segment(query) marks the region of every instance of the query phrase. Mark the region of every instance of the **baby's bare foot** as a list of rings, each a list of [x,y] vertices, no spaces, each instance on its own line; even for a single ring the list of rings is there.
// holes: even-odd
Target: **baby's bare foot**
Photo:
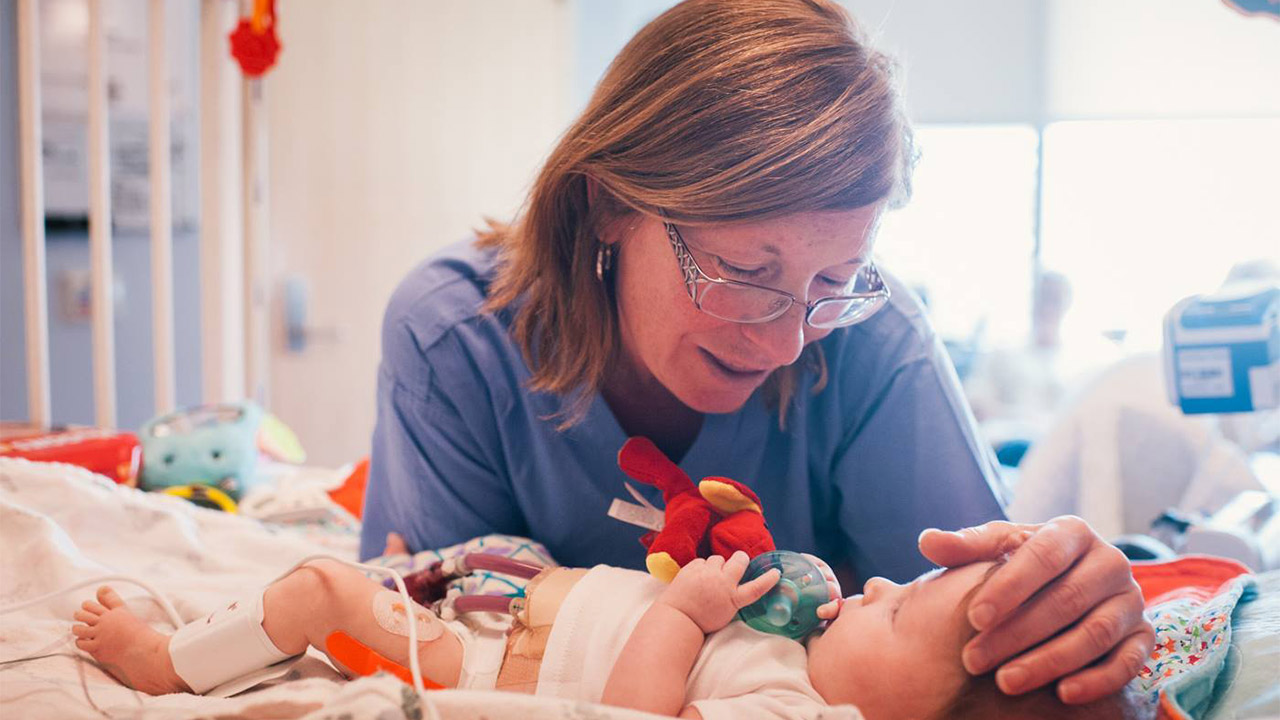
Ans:
[[[153,695],[159,695],[178,692],[191,692],[189,688],[175,672],[168,650],[170,637],[152,629],[125,607],[122,600],[114,590],[105,586],[98,589],[96,601],[86,601],[73,617],[80,622],[72,627],[77,647],[87,652],[120,682],[131,688]]]

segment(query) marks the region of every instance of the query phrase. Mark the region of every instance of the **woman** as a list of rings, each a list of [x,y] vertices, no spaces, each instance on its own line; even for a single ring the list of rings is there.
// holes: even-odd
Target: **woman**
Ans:
[[[913,148],[888,59],[869,47],[842,9],[824,0],[688,0],[647,25],[615,59],[587,108],[549,156],[516,223],[484,232],[479,245],[454,247],[410,273],[387,308],[362,555],[378,554],[389,531],[401,533],[415,551],[493,532],[533,536],[566,565],[641,565],[640,529],[605,517],[612,499],[625,494],[615,455],[628,435],[647,435],[694,478],[717,474],[747,482],[760,495],[778,546],[843,560],[856,576],[908,579],[926,568],[915,547],[939,564],[956,565],[1022,547],[974,600],[969,619],[980,632],[965,650],[966,669],[978,674],[1002,665],[996,679],[1007,693],[1025,691],[1059,678],[1062,699],[1079,703],[1115,690],[1136,673],[1153,637],[1124,558],[1075,518],[1029,527],[1004,524],[997,476],[958,389],[953,373],[917,302],[871,261],[878,221],[886,207],[907,199]],[[966,533],[920,533],[927,528],[967,528]]]

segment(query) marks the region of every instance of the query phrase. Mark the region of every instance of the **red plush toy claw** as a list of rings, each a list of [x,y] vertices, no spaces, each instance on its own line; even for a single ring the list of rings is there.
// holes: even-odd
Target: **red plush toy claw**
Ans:
[[[728,557],[738,550],[742,550],[752,557],[775,549],[773,540],[765,524],[758,496],[744,485],[726,478],[707,478],[698,486],[647,438],[634,436],[626,442],[618,454],[619,467],[634,480],[660,488],[665,503],[664,524],[660,531],[648,533],[641,540],[648,550],[645,565],[654,577],[669,583],[684,565],[696,558],[713,554]]]

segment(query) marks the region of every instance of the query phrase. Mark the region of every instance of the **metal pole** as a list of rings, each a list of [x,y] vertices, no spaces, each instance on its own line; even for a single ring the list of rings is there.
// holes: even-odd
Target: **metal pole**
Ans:
[[[114,281],[113,277],[108,112],[105,0],[89,0],[88,88],[89,234],[92,285],[93,355],[95,421],[99,427],[116,427],[116,394],[114,360]]]
[[[245,81],[244,118],[245,265],[245,342],[246,388],[250,397],[263,405],[269,405],[269,332],[268,321],[269,305],[267,256],[268,222],[268,184],[267,111],[263,78],[252,78]]]
[[[39,21],[36,0],[20,0],[18,4],[18,46],[21,197],[22,211],[25,325],[25,336],[28,388],[28,418],[35,426],[48,426],[51,421],[51,395],[50,391],[44,213],[40,76]]]
[[[200,250],[203,401],[209,403],[236,401],[245,398],[245,315],[243,223],[243,158],[242,75],[227,51],[227,36],[239,17],[239,6],[234,0],[202,0],[200,24],[200,181],[201,191]]]
[[[151,193],[150,206],[152,305],[155,398],[156,414],[168,413],[176,408],[176,390],[174,354],[172,214],[170,154],[170,101],[166,41],[165,0],[150,0],[149,15],[149,91],[149,169]]]

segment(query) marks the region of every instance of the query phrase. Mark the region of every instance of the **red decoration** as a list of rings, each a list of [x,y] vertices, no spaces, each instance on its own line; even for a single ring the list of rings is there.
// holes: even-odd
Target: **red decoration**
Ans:
[[[282,47],[276,34],[275,0],[254,0],[254,8],[251,16],[240,20],[236,28],[229,36],[232,57],[238,61],[244,74],[249,77],[262,77],[275,63]]]
[[[135,434],[97,428],[38,428],[9,424],[0,424],[0,457],[17,457],[39,462],[59,462],[79,466],[109,478],[122,485],[136,486],[141,459],[141,446]]]
[[[689,477],[646,437],[629,438],[619,453],[619,467],[632,479],[662,489],[665,505],[664,526],[661,531],[648,533],[640,540],[647,548],[646,566],[652,575],[669,583],[680,568],[695,558],[714,554],[728,558],[735,550],[743,550],[751,557],[774,550],[774,542],[765,523],[759,499],[747,486],[727,478],[708,477],[695,486]]]

